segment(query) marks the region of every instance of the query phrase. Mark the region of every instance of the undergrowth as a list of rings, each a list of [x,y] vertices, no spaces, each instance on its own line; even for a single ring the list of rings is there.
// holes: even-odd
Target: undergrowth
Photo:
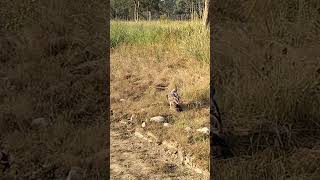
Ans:
[[[114,42],[111,55],[111,108],[114,113],[113,122],[124,121],[132,116],[136,127],[141,127],[142,121],[147,121],[145,129],[154,133],[163,140],[174,140],[181,144],[184,149],[189,153],[193,153],[197,160],[203,169],[208,169],[209,157],[209,139],[203,135],[199,134],[195,134],[190,138],[184,128],[191,127],[194,131],[198,128],[209,127],[209,35],[208,29],[203,28],[200,22],[170,21],[132,22],[125,22],[111,21],[111,43]],[[165,96],[176,86],[185,106],[183,112],[177,113],[169,109],[169,105]],[[148,121],[152,116],[164,116],[171,125],[170,127],[165,127],[161,124],[154,124]],[[198,38],[204,39],[200,42]]]
[[[137,45],[151,45],[174,46],[179,50],[192,57],[202,62],[209,63],[209,31],[207,28],[203,27],[200,21],[188,22],[183,22],[169,21],[165,22],[161,21],[154,21],[150,22],[146,21],[142,21],[137,23],[133,22],[117,21],[111,21],[111,38],[110,40],[111,48],[116,48],[122,44]]]
[[[254,0],[246,1],[231,1],[217,2],[216,6],[217,10],[211,36],[214,45],[212,49],[214,57],[214,74],[212,74],[215,84],[218,102],[221,107],[225,129],[231,133],[227,135],[235,156],[225,161],[214,161],[215,179],[316,179],[320,177],[319,171],[315,168],[315,164],[319,164],[320,124],[319,117],[320,97],[319,50],[319,33],[317,33],[317,24],[320,20],[316,10],[320,7],[319,1],[281,1],[275,0],[262,2]]]

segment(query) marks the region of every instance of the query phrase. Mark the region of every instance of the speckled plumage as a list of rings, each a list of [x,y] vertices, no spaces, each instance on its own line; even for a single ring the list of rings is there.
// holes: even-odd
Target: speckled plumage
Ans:
[[[170,109],[174,107],[176,111],[182,111],[181,104],[180,96],[179,95],[176,89],[173,89],[167,96],[170,107]]]

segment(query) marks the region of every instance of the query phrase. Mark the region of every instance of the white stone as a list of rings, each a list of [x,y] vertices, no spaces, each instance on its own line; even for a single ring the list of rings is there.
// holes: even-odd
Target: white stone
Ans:
[[[180,149],[178,152],[178,157],[181,164],[184,164],[184,154]]]
[[[131,115],[130,120],[131,122],[133,119],[134,115]]]
[[[200,132],[204,134],[209,134],[210,132],[209,128],[205,127],[197,129],[197,132]]]
[[[194,171],[199,174],[203,174],[203,171],[202,170],[198,168],[194,168]]]
[[[134,135],[139,138],[144,138],[144,136],[140,133],[136,131],[135,131]]]
[[[144,121],[141,126],[144,128],[145,126],[146,128],[146,123]]]
[[[169,127],[171,125],[169,123],[165,123],[163,124],[165,127]]]
[[[121,120],[120,123],[125,124],[127,124],[127,122],[123,120]]]
[[[149,120],[152,121],[161,123],[165,121],[165,118],[161,116],[156,116],[154,117],[153,117]]]
[[[188,132],[192,130],[190,127],[186,127],[185,130],[186,131]]]

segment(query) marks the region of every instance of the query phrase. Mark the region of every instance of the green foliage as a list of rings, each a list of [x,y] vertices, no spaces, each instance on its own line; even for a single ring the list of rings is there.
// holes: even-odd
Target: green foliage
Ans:
[[[199,23],[194,25],[196,26],[192,28],[190,27],[185,28],[184,31],[186,33],[184,37],[189,37],[181,39],[182,49],[190,55],[195,57],[198,61],[209,63],[210,61],[209,57],[210,55],[210,34],[208,30],[202,26],[203,25]]]
[[[166,21],[138,22],[140,23],[117,21],[111,21],[111,32],[110,40],[111,48],[115,48],[123,44],[131,44],[135,45],[150,44],[160,44],[166,47],[170,43],[172,44],[182,51],[183,51],[186,56],[197,59],[197,60],[202,62],[209,63],[210,44],[209,33],[208,29],[203,27],[200,22],[180,22]]]
[[[167,21],[168,20],[168,16],[166,15],[161,15],[160,17],[160,21]]]
[[[203,0],[145,0],[139,0],[139,9],[138,7],[139,15],[139,19],[147,20],[149,11],[151,12],[153,19],[158,19],[162,15],[166,15],[168,19],[174,19],[181,16],[185,19],[190,18],[192,13],[190,9],[193,9],[195,14],[199,15],[202,14],[204,4]],[[133,20],[134,18],[135,4],[134,0],[111,0],[110,3],[111,10],[110,13],[112,19]]]
[[[163,29],[160,27],[154,27],[146,26],[143,24],[138,24],[122,22],[112,22],[111,25],[111,31],[110,42],[111,48],[114,48],[122,44],[150,44],[155,43],[160,41],[163,33]]]

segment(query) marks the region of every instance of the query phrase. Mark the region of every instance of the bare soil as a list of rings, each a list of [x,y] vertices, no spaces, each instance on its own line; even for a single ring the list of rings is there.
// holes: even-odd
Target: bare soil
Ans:
[[[110,156],[111,156],[110,168],[111,170],[111,179],[124,179],[128,180],[137,179],[151,179],[155,180],[170,179],[195,179],[193,180],[208,179],[202,175],[197,173],[186,167],[165,156],[162,148],[153,143],[149,143],[138,138],[134,136],[133,131],[130,132],[130,127],[120,123],[113,123],[111,126],[111,130],[110,134],[111,144],[110,148],[111,152]]]

